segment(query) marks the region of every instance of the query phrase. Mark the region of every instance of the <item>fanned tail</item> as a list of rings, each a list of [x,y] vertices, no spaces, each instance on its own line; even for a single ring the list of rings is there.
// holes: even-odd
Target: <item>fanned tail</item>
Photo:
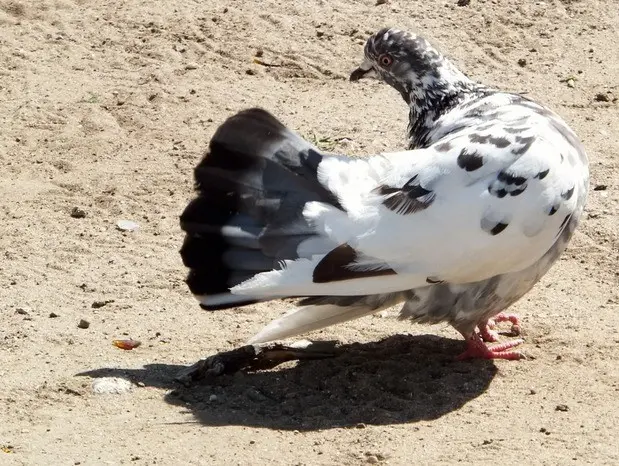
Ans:
[[[272,299],[268,296],[253,297],[233,295],[228,290],[262,272],[281,269],[281,261],[298,259],[301,244],[305,252],[324,253],[334,246],[329,240],[319,236],[301,214],[307,203],[317,201],[339,209],[338,199],[316,179],[318,168],[323,156],[316,148],[291,131],[266,111],[255,108],[240,112],[222,124],[211,140],[208,151],[194,172],[197,197],[191,201],[182,214],[180,222],[186,236],[180,252],[184,263],[190,270],[186,281],[191,291],[199,300],[203,308],[210,310],[222,309]]]

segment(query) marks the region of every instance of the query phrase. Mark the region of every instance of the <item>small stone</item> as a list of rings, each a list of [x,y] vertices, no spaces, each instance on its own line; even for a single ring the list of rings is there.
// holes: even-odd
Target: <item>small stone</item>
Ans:
[[[217,395],[213,394],[212,393],[209,397],[209,402],[213,402],[217,401],[218,398]]]
[[[317,30],[316,32],[316,36],[319,37],[319,38],[324,36],[325,35],[324,31]]]
[[[80,320],[77,326],[81,329],[88,329],[90,325],[90,322],[84,319],[80,319]]]
[[[359,423],[354,426],[358,429],[364,429],[366,428],[366,424],[364,423]]]
[[[124,231],[129,231],[131,232],[136,230],[139,228],[139,224],[135,222],[128,220],[119,220],[116,225],[119,230]]]
[[[595,101],[602,102],[610,102],[610,96],[606,93],[600,93],[602,92],[595,94]]]
[[[597,185],[592,189],[595,191],[603,191],[607,190],[607,185],[603,184],[599,184],[601,185]]]
[[[195,63],[189,63],[185,65],[185,69],[188,70],[194,70],[198,69],[198,65]]]
[[[133,384],[128,380],[116,377],[103,377],[95,380],[92,384],[92,389],[95,394],[121,394],[126,393],[132,390]]]
[[[102,307],[106,306],[106,305],[114,302],[114,300],[107,300],[105,301],[95,301],[91,304],[91,308],[96,309],[102,308]]]
[[[258,58],[263,57],[264,53],[263,49],[257,49],[255,53],[255,57],[257,57]]]
[[[534,389],[532,387],[529,391],[529,392],[530,395],[534,395],[538,392]]]
[[[573,88],[575,87],[575,83],[574,79],[570,79],[572,78],[568,79],[567,79],[566,83],[569,88]]]
[[[263,402],[267,400],[266,396],[264,395],[259,391],[253,388],[249,388],[245,393],[247,397],[251,400],[255,402]]]
[[[56,318],[60,317],[59,315],[53,312],[52,311],[49,315],[49,318]]]
[[[256,71],[252,69],[246,69],[245,73],[248,75],[252,75],[250,76],[256,75]]]
[[[471,0],[458,0],[457,2],[457,6],[464,7],[464,6],[468,6],[471,2]]]
[[[566,404],[558,404],[555,409],[557,411],[566,412],[570,409],[569,408]]]
[[[524,58],[520,58],[517,63],[518,63],[519,66],[524,67],[527,65],[527,60]]]
[[[374,455],[370,455],[366,457],[366,459],[367,463],[372,464],[377,464],[379,463],[379,459]]]
[[[71,217],[76,218],[82,218],[86,217],[86,211],[83,209],[78,208],[80,207],[73,207],[73,209],[71,209]]]
[[[377,0],[375,5],[377,6],[382,5],[387,3],[387,0]]]
[[[21,308],[17,308],[15,312],[20,315],[29,315],[29,314],[25,309]]]
[[[252,445],[254,445],[256,443],[255,440],[250,440],[249,444]]]

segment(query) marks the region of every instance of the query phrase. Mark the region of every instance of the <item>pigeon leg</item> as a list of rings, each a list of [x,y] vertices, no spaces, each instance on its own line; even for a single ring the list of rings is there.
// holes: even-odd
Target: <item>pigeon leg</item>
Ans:
[[[218,353],[200,361],[180,371],[175,378],[178,382],[188,385],[201,379],[230,374],[243,370],[252,371],[270,369],[287,361],[330,358],[338,355],[340,351],[338,341],[323,341],[313,342],[305,340],[287,345],[276,343],[271,343],[263,345],[246,345],[230,351]]]
[[[513,340],[493,346],[487,346],[480,335],[474,332],[471,336],[467,337],[467,349],[455,359],[457,360],[476,359],[498,359],[517,360],[526,358],[523,354],[517,351],[507,351],[523,343],[525,341],[521,339]]]
[[[511,334],[515,336],[520,335],[521,332],[520,321],[518,316],[514,314],[509,314],[501,312],[494,317],[486,321],[479,324],[479,333],[483,341],[488,342],[498,342],[498,333],[494,330],[497,324],[503,322],[511,322],[512,325],[511,330]]]

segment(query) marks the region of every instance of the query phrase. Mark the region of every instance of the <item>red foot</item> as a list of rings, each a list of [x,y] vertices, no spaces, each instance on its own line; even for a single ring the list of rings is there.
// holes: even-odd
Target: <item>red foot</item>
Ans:
[[[516,335],[520,335],[521,332],[520,321],[518,316],[514,314],[499,313],[494,318],[490,319],[484,323],[482,323],[478,326],[481,339],[486,342],[494,342],[498,341],[499,337],[497,332],[493,330],[498,323],[510,321],[512,325],[511,330],[512,334]]]
[[[525,340],[519,339],[513,340],[490,347],[488,347],[477,333],[467,339],[467,349],[455,359],[457,360],[476,359],[496,359],[517,360],[525,358],[523,354],[517,351],[506,351],[521,344]]]

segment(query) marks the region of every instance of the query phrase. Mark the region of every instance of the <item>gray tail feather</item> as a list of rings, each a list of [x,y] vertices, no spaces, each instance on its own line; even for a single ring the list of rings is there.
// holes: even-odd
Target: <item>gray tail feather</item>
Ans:
[[[319,201],[341,208],[336,197],[317,180],[317,171],[323,156],[316,148],[291,131],[266,111],[255,108],[243,111],[231,117],[220,126],[211,140],[208,152],[195,169],[194,174],[197,197],[191,201],[182,214],[180,222],[186,236],[180,252],[184,263],[190,270],[186,281],[193,294],[201,297],[201,307],[212,310],[238,306],[257,302],[249,297],[231,296],[228,289],[261,272],[280,268],[280,261],[297,258],[297,247],[303,241],[315,236],[313,229],[302,217],[303,208],[308,202]]]

